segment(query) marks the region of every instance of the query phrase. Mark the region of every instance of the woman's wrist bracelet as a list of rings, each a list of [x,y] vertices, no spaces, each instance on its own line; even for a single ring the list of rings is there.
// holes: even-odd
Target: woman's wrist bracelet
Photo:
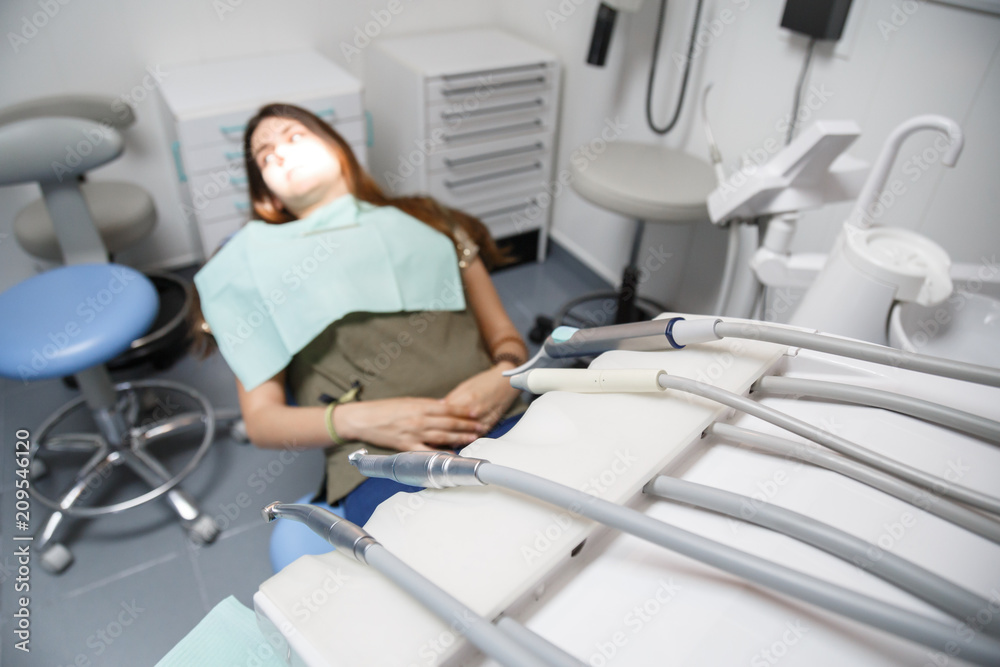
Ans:
[[[325,409],[325,421],[327,432],[334,444],[339,445],[344,445],[348,442],[338,435],[333,424],[333,414],[334,410],[341,403],[333,402]]]
[[[515,367],[520,366],[525,363],[525,359],[519,355],[508,353],[500,353],[502,354],[495,355],[492,360],[494,365],[498,364],[502,361],[510,361]]]

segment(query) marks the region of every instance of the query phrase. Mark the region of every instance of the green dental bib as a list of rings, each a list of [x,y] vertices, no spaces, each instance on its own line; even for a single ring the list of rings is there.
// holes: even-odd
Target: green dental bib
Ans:
[[[466,307],[454,246],[446,236],[394,207],[376,207],[346,194],[303,219],[280,224],[251,221],[232,237],[194,277],[204,314],[222,354],[247,391],[254,388],[286,367],[294,355],[334,322],[353,312],[461,311]]]

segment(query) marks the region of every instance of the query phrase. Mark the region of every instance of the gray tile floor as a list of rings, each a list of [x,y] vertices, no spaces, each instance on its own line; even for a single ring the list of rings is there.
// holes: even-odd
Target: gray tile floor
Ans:
[[[294,500],[317,489],[322,477],[322,455],[319,451],[302,452],[290,463],[288,454],[239,444],[225,435],[218,437],[202,464],[184,483],[184,488],[225,528],[215,543],[203,548],[191,542],[163,504],[155,501],[121,514],[74,523],[67,540],[76,560],[61,576],[50,575],[32,563],[28,593],[14,591],[18,577],[11,523],[15,510],[13,448],[5,446],[0,462],[0,618],[0,666],[151,666],[195,626],[213,606],[231,594],[250,607],[258,585],[272,574],[267,551],[271,528],[260,519],[259,508],[272,500]],[[550,313],[572,296],[610,287],[554,243],[547,261],[513,267],[494,274],[494,282],[513,321],[525,337],[538,313]],[[76,394],[57,380],[27,384],[0,380],[0,412],[3,443],[11,442],[17,428],[37,429],[43,418]],[[188,357],[156,376],[187,384],[204,393],[216,407],[236,407],[234,376],[218,354],[202,362]],[[31,652],[26,654],[14,648],[16,596],[30,595]],[[46,513],[36,501],[32,508],[32,527],[40,527]]]

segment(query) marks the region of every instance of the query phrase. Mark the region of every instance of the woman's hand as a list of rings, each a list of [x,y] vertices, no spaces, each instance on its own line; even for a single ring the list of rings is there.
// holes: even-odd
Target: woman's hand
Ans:
[[[467,379],[454,388],[443,400],[462,414],[476,420],[488,430],[497,423],[519,394],[519,390],[511,387],[509,378],[503,376],[502,371],[515,367],[509,362],[505,361]]]
[[[401,451],[431,451],[438,447],[457,447],[469,444],[487,431],[476,419],[468,417],[468,412],[441,399],[407,397],[345,403],[337,407],[333,412],[334,426],[339,436],[347,440],[358,440]]]

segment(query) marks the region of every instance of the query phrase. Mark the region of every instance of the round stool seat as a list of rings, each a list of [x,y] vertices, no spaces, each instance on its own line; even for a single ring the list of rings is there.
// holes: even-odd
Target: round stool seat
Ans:
[[[68,376],[107,361],[127,349],[133,340],[146,332],[156,317],[159,305],[156,288],[143,274],[128,267],[115,264],[82,264],[62,267],[35,276],[0,294],[0,320],[5,324],[0,330],[0,376],[25,380]]]
[[[659,222],[688,223],[708,219],[707,196],[717,186],[715,174],[707,162],[674,149],[632,142],[617,141],[608,143],[605,151],[582,169],[573,161],[573,188],[580,196],[603,208],[636,219]]]
[[[156,212],[152,198],[143,188],[129,183],[119,182],[86,182],[79,185],[88,209],[108,252],[113,253],[125,249],[151,232],[156,223]],[[53,223],[43,200],[39,199],[22,209],[15,219],[14,229],[17,240],[25,251],[37,257],[54,261],[62,261],[62,252],[57,240]]]

